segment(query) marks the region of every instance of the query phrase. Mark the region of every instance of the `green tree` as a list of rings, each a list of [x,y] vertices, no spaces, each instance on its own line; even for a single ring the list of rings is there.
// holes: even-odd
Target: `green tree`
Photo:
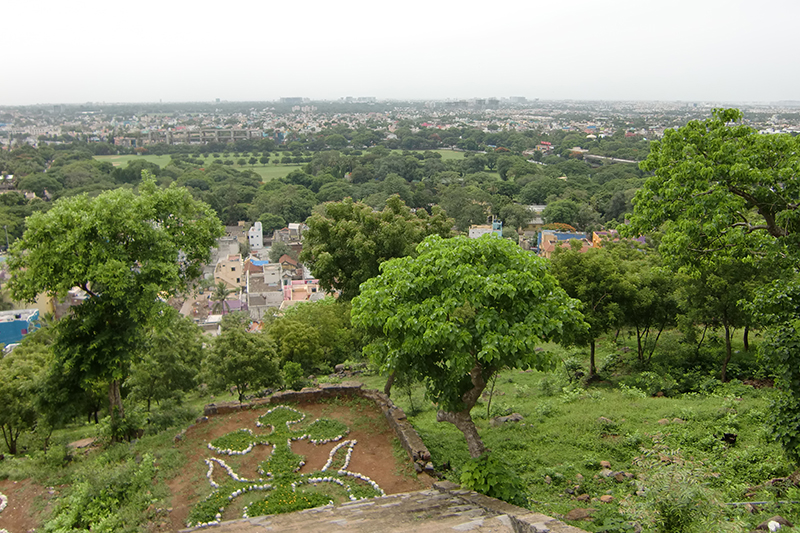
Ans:
[[[648,363],[653,354],[664,329],[675,325],[678,311],[677,279],[682,279],[662,266],[660,255],[653,249],[640,247],[639,243],[624,242],[615,246],[608,244],[626,280],[631,286],[628,297],[621,301],[624,323],[635,331],[637,342],[637,353],[640,363]]]
[[[558,247],[552,257],[552,273],[570,297],[575,298],[582,303],[582,311],[590,328],[580,340],[590,347],[590,359],[589,378],[593,378],[596,374],[595,352],[597,339],[609,330],[620,326],[623,321],[623,303],[628,297],[631,291],[630,285],[621,271],[618,263],[608,250],[603,248],[592,248],[581,254],[579,242],[577,246],[568,248]]]
[[[579,215],[581,208],[579,204],[571,200],[564,199],[556,201],[548,204],[544,210],[542,215],[546,223],[558,223],[567,224],[574,227],[579,227]]]
[[[713,329],[721,328],[724,336],[725,354],[721,366],[720,379],[724,382],[728,381],[727,368],[732,356],[732,337],[734,330],[746,327],[751,322],[751,315],[747,307],[739,302],[744,299],[749,301],[753,295],[747,293],[753,288],[753,282],[758,276],[755,266],[751,263],[718,256],[714,262],[705,262],[698,268],[694,269],[686,279],[680,290],[683,312],[693,324],[702,324]]]
[[[55,354],[66,372],[73,373],[84,387],[90,387],[94,379],[108,383],[110,411],[124,416],[119,386],[128,375],[130,364],[144,326],[161,308],[161,295],[178,293],[199,276],[217,238],[223,234],[223,227],[208,206],[194,200],[187,190],[175,187],[159,190],[152,179],[145,179],[138,194],[128,189],[117,189],[92,198],[85,195],[58,200],[47,213],[36,213],[30,217],[23,237],[12,246],[9,261],[12,275],[9,285],[15,300],[34,301],[40,293],[62,296],[76,286],[84,290],[89,297],[56,325]]]
[[[470,413],[490,379],[502,368],[545,368],[551,362],[545,352],[535,350],[536,345],[547,340],[567,340],[585,327],[577,308],[579,303],[569,298],[549,272],[546,261],[524,251],[507,240],[491,236],[474,239],[463,237],[446,239],[433,235],[418,245],[418,256],[393,259],[381,265],[381,275],[365,282],[361,294],[353,300],[352,321],[375,339],[365,351],[375,358],[383,370],[417,378],[425,383],[427,395],[439,405],[437,420],[453,423],[465,436],[471,457],[479,457],[485,450]]]
[[[794,251],[788,255],[792,262],[797,260],[800,241],[800,180],[794,179],[800,167],[800,137],[761,134],[752,128],[741,123],[743,115],[737,109],[714,110],[712,118],[702,121],[692,121],[678,130],[667,130],[662,140],[652,143],[649,156],[641,165],[642,169],[653,172],[633,199],[634,210],[627,233],[646,234],[662,228],[665,233],[660,250],[666,257],[694,261],[704,256],[731,253],[759,258],[779,255],[786,256],[785,250]]]
[[[534,217],[531,211],[526,207],[519,204],[509,203],[501,209],[499,215],[501,220],[503,221],[504,227],[515,231],[520,228],[527,226],[528,224]]]
[[[275,343],[281,366],[288,362],[300,363],[303,369],[307,373],[319,370],[323,357],[323,350],[319,332],[311,325],[299,320],[288,318],[280,318],[270,328],[269,332]]]
[[[284,314],[283,318],[278,320],[276,325],[285,319],[292,320],[314,329],[318,334],[316,345],[321,349],[316,364],[332,368],[337,364],[360,355],[361,351],[361,339],[357,332],[352,328],[350,317],[351,309],[350,303],[332,297],[328,297],[318,301],[300,303],[289,308]],[[270,331],[282,350],[276,334]]]
[[[214,304],[212,307],[212,312],[218,314],[226,310],[230,313],[230,307],[227,301],[228,297],[237,292],[237,289],[229,288],[224,282],[220,281],[214,286],[214,290],[210,297]]]
[[[286,243],[282,241],[277,241],[271,245],[268,257],[271,263],[278,263],[283,255],[288,255],[293,258],[296,258],[296,252]]]
[[[0,403],[3,407],[0,411],[0,426],[7,449],[13,455],[17,454],[17,443],[20,436],[24,431],[30,430],[35,426],[38,414],[37,409],[37,400],[39,383],[42,378],[43,369],[46,365],[48,360],[46,349],[41,346],[36,346],[32,349],[19,346],[10,353],[4,357],[0,358]]]
[[[347,146],[348,142],[346,138],[343,135],[337,134],[325,136],[325,144],[333,149],[341,149]]]
[[[221,391],[230,386],[236,386],[239,401],[243,403],[247,390],[259,387],[275,385],[280,382],[280,378],[274,342],[264,333],[250,333],[245,328],[245,324],[229,320],[224,323],[220,336],[215,339],[213,347],[208,353],[202,364],[202,374],[209,388],[214,391]]]
[[[678,130],[667,130],[662,140],[651,144],[650,153],[640,168],[653,173],[633,199],[634,210],[629,225],[620,230],[631,235],[664,232],[659,249],[672,267],[717,276],[712,266],[741,261],[771,268],[776,264],[786,270],[773,276],[777,281],[758,292],[758,306],[751,307],[769,327],[762,350],[775,369],[779,397],[770,415],[775,434],[794,461],[800,459],[800,363],[797,356],[797,311],[791,301],[796,281],[796,267],[800,258],[800,180],[796,179],[800,165],[800,138],[782,134],[765,135],[744,124],[742,113],[735,109],[716,109],[708,120],[690,122]],[[738,301],[748,295],[741,289]]]
[[[341,202],[323,204],[307,221],[309,228],[303,235],[304,248],[300,258],[327,291],[341,291],[341,298],[347,302],[359,293],[359,286],[368,279],[378,275],[380,264],[389,259],[413,254],[416,246],[428,235],[435,234],[448,237],[453,223],[441,211],[435,209],[431,217],[423,210],[411,211],[398,196],[392,196],[386,202],[386,207],[379,213],[366,205],[348,198]]]
[[[265,213],[258,219],[262,224],[263,235],[267,236],[276,230],[286,227],[286,222],[284,218],[279,215],[277,215],[270,213]]]
[[[167,399],[180,400],[181,393],[194,389],[197,372],[203,358],[203,345],[202,330],[190,319],[182,316],[171,307],[167,307],[152,324],[148,326],[140,352],[133,362],[130,375],[125,384],[134,399],[145,401],[149,413],[152,401],[158,403]]]

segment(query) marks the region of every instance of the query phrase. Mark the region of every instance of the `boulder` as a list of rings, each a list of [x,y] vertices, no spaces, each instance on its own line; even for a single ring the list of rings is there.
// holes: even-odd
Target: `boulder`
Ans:
[[[509,422],[519,422],[523,420],[523,416],[518,413],[513,413],[506,416],[500,416],[492,418],[490,424],[493,428]]]
[[[778,515],[776,515],[761,523],[755,528],[758,530],[769,530],[769,522],[775,522],[779,524],[783,527],[793,527],[793,524],[784,518]]]
[[[575,521],[580,520],[588,520],[592,518],[594,512],[596,512],[596,509],[590,508],[575,508],[568,512],[564,517],[567,520],[571,520]]]

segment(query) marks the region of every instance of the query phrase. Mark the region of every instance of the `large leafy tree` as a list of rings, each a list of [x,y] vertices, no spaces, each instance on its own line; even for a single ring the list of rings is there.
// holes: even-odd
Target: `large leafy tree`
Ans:
[[[489,235],[476,240],[463,237],[448,239],[432,236],[418,245],[418,256],[393,259],[381,265],[381,275],[365,282],[360,296],[353,300],[352,321],[375,338],[367,349],[384,370],[422,380],[431,399],[440,406],[436,420],[451,422],[464,434],[471,455],[478,458],[485,450],[470,414],[489,380],[503,367],[544,368],[549,364],[548,355],[534,349],[541,341],[567,339],[585,327],[576,301],[568,297],[548,270],[547,263],[504,239]]]
[[[212,349],[203,361],[203,376],[211,390],[220,391],[229,386],[235,386],[240,402],[244,400],[247,391],[254,388],[273,385],[280,382],[275,345],[267,334],[258,332],[248,332],[244,322],[237,322],[235,318],[224,321],[221,334],[215,341]]]
[[[773,411],[772,422],[776,435],[792,458],[799,459],[800,426],[800,365],[796,355],[800,339],[796,325],[800,310],[792,302],[797,285],[797,267],[800,260],[800,179],[800,138],[782,134],[765,135],[744,124],[742,112],[734,109],[715,110],[711,118],[701,121],[693,121],[676,130],[668,130],[661,141],[652,143],[650,155],[641,165],[642,169],[653,173],[633,199],[634,209],[630,225],[620,231],[632,234],[664,232],[659,251],[674,265],[698,273],[708,272],[717,277],[720,270],[714,267],[741,260],[742,264],[755,263],[760,269],[769,262],[769,268],[781,267],[785,273],[773,275],[780,280],[759,291],[758,305],[751,309],[760,313],[757,319],[769,325],[763,350],[773,363],[781,396]],[[742,289],[737,299],[744,299],[748,293]]]
[[[22,433],[33,428],[36,422],[38,414],[37,403],[38,389],[43,378],[44,367],[48,359],[46,347],[30,343],[24,347],[18,347],[5,357],[0,357],[0,403],[3,407],[0,411],[0,430],[9,452],[14,455],[17,453],[17,442]]]
[[[336,290],[341,291],[341,299],[347,301],[359,294],[359,287],[364,281],[378,275],[380,264],[387,260],[414,254],[415,248],[426,236],[434,234],[446,237],[450,235],[452,223],[441,211],[435,210],[432,216],[423,210],[411,211],[397,195],[387,199],[384,211],[375,211],[367,205],[348,198],[341,202],[325,204],[305,222],[310,227],[303,235],[304,248],[299,259],[309,267],[324,289],[331,291]]]
[[[162,304],[161,297],[185,289],[190,281],[198,277],[215,241],[223,232],[222,225],[207,205],[194,200],[185,189],[174,187],[160,190],[148,176],[139,188],[139,195],[128,189],[113,190],[92,198],[84,195],[58,200],[47,213],[36,213],[29,218],[24,236],[12,246],[9,262],[13,274],[9,283],[14,299],[32,301],[42,292],[52,296],[63,296],[74,287],[82,288],[89,297],[57,325],[54,347],[57,365],[88,391],[97,379],[108,384],[110,412],[124,416],[119,386],[128,375],[132,357],[140,341],[144,326],[155,317]]]
[[[190,319],[182,316],[171,307],[165,307],[157,320],[151,321],[145,332],[143,344],[133,363],[130,376],[125,384],[131,391],[131,396],[146,402],[148,412],[152,401],[158,402],[172,398],[180,400],[181,394],[194,388],[195,380],[203,355],[203,337],[201,329]]]
[[[627,232],[642,234],[662,228],[665,232],[660,251],[669,257],[695,261],[713,254],[746,252],[760,258],[775,254],[796,257],[800,232],[800,138],[787,135],[765,135],[742,123],[743,114],[735,109],[715,110],[712,117],[703,121],[692,121],[678,130],[667,130],[662,140],[652,143],[649,156],[641,165],[642,169],[653,172],[633,199],[634,211]]]
[[[720,328],[723,333],[725,352],[721,365],[720,378],[723,382],[728,381],[727,367],[732,357],[732,337],[735,329],[741,329],[750,324],[752,318],[748,308],[740,301],[752,298],[752,291],[759,276],[758,270],[752,263],[719,257],[716,261],[703,263],[700,267],[693,270],[691,275],[687,276],[679,292],[682,302],[685,315],[691,323],[700,324],[713,329]]]
[[[583,302],[582,310],[590,327],[586,333],[579,340],[590,347],[590,359],[589,378],[594,377],[596,373],[595,353],[597,339],[610,330],[622,326],[624,304],[632,291],[632,286],[623,274],[619,264],[606,248],[592,248],[582,254],[579,244],[575,247],[557,249],[553,257],[553,273],[569,296]]]
[[[615,245],[611,243],[606,244],[620,268],[625,280],[629,285],[626,298],[621,301],[622,312],[624,324],[633,329],[637,339],[637,355],[640,363],[649,363],[661,335],[665,328],[675,325],[678,312],[678,301],[677,294],[680,278],[662,266],[661,256],[652,248],[636,241],[630,242],[624,241]]]

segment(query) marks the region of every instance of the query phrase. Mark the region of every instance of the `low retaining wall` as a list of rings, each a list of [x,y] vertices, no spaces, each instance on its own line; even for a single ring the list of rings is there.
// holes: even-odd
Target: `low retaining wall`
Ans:
[[[339,384],[322,384],[318,387],[310,388],[304,388],[299,391],[285,391],[274,394],[267,398],[259,399],[246,403],[234,402],[214,403],[206,405],[204,409],[204,417],[231,413],[256,408],[260,406],[290,402],[316,402],[320,400],[344,396],[359,397],[373,401],[380,409],[397,436],[412,461],[417,472],[433,473],[433,468],[430,453],[420,437],[408,421],[405,414],[401,409],[394,405],[390,398],[381,392],[371,389],[363,390],[363,383],[350,381]]]

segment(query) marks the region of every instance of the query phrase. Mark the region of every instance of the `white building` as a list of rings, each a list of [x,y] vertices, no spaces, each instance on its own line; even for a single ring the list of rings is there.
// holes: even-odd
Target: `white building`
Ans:
[[[262,226],[261,222],[256,221],[248,232],[248,236],[250,249],[255,251],[263,249],[263,235]]]

